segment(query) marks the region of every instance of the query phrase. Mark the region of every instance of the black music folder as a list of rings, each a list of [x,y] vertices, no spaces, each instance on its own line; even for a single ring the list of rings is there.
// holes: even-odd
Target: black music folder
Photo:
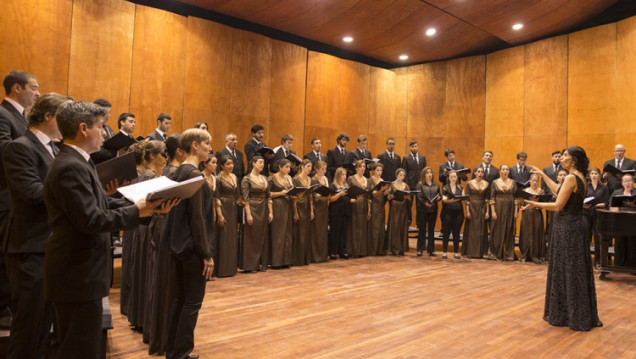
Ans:
[[[552,200],[552,195],[546,194],[541,195],[529,193],[529,192],[519,189],[517,189],[514,194],[513,196],[516,198],[521,198],[527,200],[533,200],[534,202],[535,198],[536,198],[538,202],[551,202]]]
[[[96,165],[96,170],[102,185],[104,185],[114,179],[117,179],[120,185],[124,184],[125,181],[130,181],[138,177],[136,167],[135,156],[132,151],[121,156],[108,160]]]
[[[608,164],[603,168],[603,172],[607,172],[611,174],[619,177],[625,174],[632,174],[632,175],[636,173],[636,170],[632,169],[629,169],[621,170],[610,164]]]
[[[159,200],[169,200],[174,198],[185,199],[192,197],[201,187],[206,181],[203,176],[193,178],[180,182],[173,181],[164,176],[161,176],[157,178],[127,186],[118,188],[118,191],[129,200],[135,203],[142,199],[150,201]]]
[[[470,199],[468,195],[456,195],[451,192],[447,191],[444,191],[444,193],[448,199],[453,199],[466,200]]]
[[[636,200],[636,195],[615,195],[610,198],[610,207],[621,207],[636,208],[634,204]],[[626,203],[628,202],[632,202],[632,204]]]
[[[391,185],[392,183],[393,182],[385,181],[381,181],[372,189],[375,191],[380,190],[383,186],[387,185]]]
[[[103,147],[113,151],[117,151],[121,149],[126,148],[133,144],[137,142],[135,139],[121,132],[119,132],[103,143]]]
[[[312,190],[320,186],[322,186],[318,184],[316,184],[309,187],[305,187],[299,186],[293,188],[286,194],[290,196],[295,196],[300,194],[301,193]]]
[[[260,148],[257,152],[259,155],[265,158],[267,154],[268,155],[274,155],[274,150],[268,147],[262,147],[264,148]]]

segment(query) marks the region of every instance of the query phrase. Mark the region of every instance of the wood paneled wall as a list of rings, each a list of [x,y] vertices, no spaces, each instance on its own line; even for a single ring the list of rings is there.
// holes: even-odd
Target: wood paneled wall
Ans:
[[[237,132],[241,146],[249,139],[249,129],[255,122],[266,126],[266,143],[276,146],[286,132],[295,136],[295,148],[301,155],[309,150],[309,140],[317,135],[323,139],[323,152],[334,146],[337,133],[346,132],[353,138],[348,148],[354,149],[357,135],[366,134],[373,154],[383,151],[386,137],[395,137],[399,154],[407,153],[409,140],[417,140],[430,165],[437,167],[444,159],[444,148],[454,148],[460,161],[471,168],[479,163],[484,149],[495,151],[495,165],[515,163],[515,153],[524,149],[529,155],[529,163],[544,166],[549,163],[551,151],[573,143],[584,146],[595,166],[611,156],[614,143],[625,143],[630,157],[636,150],[636,102],[632,98],[636,88],[636,18],[556,37],[486,55],[391,70],[380,69],[330,56],[202,19],[186,17],[120,0],[58,0],[42,3],[31,0],[10,0],[0,3],[0,21],[10,25],[0,35],[0,73],[19,68],[39,77],[42,92],[57,91],[90,101],[101,96],[113,102],[113,117],[129,110],[138,116],[137,135],[145,135],[153,130],[158,112],[169,112],[173,117],[173,132],[179,132],[202,120],[210,123],[214,149],[222,148],[227,131]]]

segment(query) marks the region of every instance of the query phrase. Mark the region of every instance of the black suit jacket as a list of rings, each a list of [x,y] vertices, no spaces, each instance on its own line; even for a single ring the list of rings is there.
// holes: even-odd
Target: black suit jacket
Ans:
[[[286,157],[284,151],[282,147],[280,147],[276,152],[270,163],[270,173],[277,173],[279,169],[275,167],[277,163],[278,160],[287,158]],[[298,170],[297,166],[292,162],[291,169],[290,173],[289,174],[292,178],[294,177]],[[292,154],[297,154],[293,151],[289,150],[288,152]]]
[[[410,186],[408,187],[414,190],[420,180],[421,176],[421,170],[427,166],[426,157],[418,153],[417,155],[418,161],[416,161],[410,152],[403,157],[401,166],[406,170],[407,174],[405,181]]]
[[[558,183],[557,180],[558,170],[559,172],[562,168],[560,164],[555,172],[553,165],[554,164],[550,164],[550,165],[544,168],[543,171],[553,182]],[[553,194],[551,190],[549,189],[545,183],[545,181],[542,182],[542,187],[544,190],[546,194]]]
[[[31,131],[26,131],[25,135],[8,144],[5,149],[2,159],[11,199],[10,204],[11,211],[7,230],[4,235],[4,247],[5,253],[44,253],[46,242],[50,234],[47,218],[47,212],[43,197],[43,182],[49,167],[53,160],[52,155]],[[59,151],[56,147],[53,151]]]
[[[47,242],[44,269],[44,285],[47,298],[53,302],[83,302],[97,300],[108,295],[111,279],[111,262],[110,233],[122,229],[134,228],[138,223],[138,207],[123,199],[114,199],[107,196],[92,164],[86,161],[79,152],[69,146],[64,145],[50,167],[44,182],[44,200],[47,207],[51,237]]]
[[[528,166],[523,166],[522,170],[520,173],[519,171],[516,164],[514,165],[509,167],[510,169],[509,177],[514,180],[518,182],[523,183],[528,181],[530,177],[530,174]]]
[[[384,165],[382,177],[383,180],[392,182],[396,180],[396,176],[395,171],[399,168],[401,168],[401,158],[397,153],[393,153],[394,157],[395,158],[391,159],[386,151],[385,151],[377,155],[378,161]]]
[[[316,162],[320,160],[325,162],[329,162],[328,161],[327,155],[320,153],[318,157],[312,150],[311,152],[307,154],[302,158],[307,159],[309,159],[312,163],[312,165],[315,165]]]
[[[365,149],[363,154],[357,146],[356,148],[352,153],[353,160],[356,161],[366,159],[372,159],[372,156],[370,151]],[[369,177],[370,175],[370,168],[367,166],[364,173],[364,176]]]
[[[609,174],[606,180],[608,188],[612,194],[616,190],[622,188],[622,183],[621,179],[613,175]],[[636,161],[628,158],[624,157],[621,166],[620,170],[632,169],[636,170]],[[605,166],[609,164],[615,167],[615,159],[610,159],[604,163],[602,170]]]
[[[239,184],[245,173],[245,169],[244,165],[243,154],[239,150],[235,150],[236,154],[236,157],[232,155],[231,151],[228,150],[226,146],[224,148],[218,151],[215,155],[219,160],[221,156],[227,155],[233,159],[234,167],[233,172],[237,178]],[[216,168],[218,168],[218,172],[220,172],[220,165]]]
[[[150,140],[165,141],[165,139],[156,129],[146,137],[149,139]]]
[[[4,99],[0,105],[0,166],[1,166],[2,153],[3,153],[6,146],[12,141],[23,135],[27,129],[27,124],[26,120],[23,116],[12,104],[5,100]],[[4,171],[0,168],[0,212],[9,212],[9,193],[5,176]],[[0,226],[0,232],[3,232],[4,222]]]
[[[244,151],[246,156],[247,162],[247,166],[248,168],[246,173],[249,173],[251,171],[251,167],[250,162],[252,158],[258,154],[257,151],[262,148],[267,146],[262,141],[259,145],[254,139],[252,139],[246,143],[244,147]],[[269,160],[264,157],[264,169],[259,173],[265,176],[269,176]]]
[[[489,174],[488,172],[487,174],[482,162],[479,166],[477,166],[473,169],[472,178],[473,179],[475,179],[475,169],[480,168],[484,169],[484,173],[483,178],[485,180],[490,184],[496,179],[500,178],[499,170],[497,167],[491,164],[490,167]]]
[[[341,167],[346,164],[350,164],[354,162],[354,158],[352,152],[345,150],[344,156],[337,147],[328,150],[327,155],[327,174],[330,181],[333,180],[333,177],[337,168]]]
[[[447,179],[447,174],[446,170],[450,167],[454,170],[459,170],[465,168],[462,164],[456,161],[455,162],[454,161],[452,166],[449,166],[448,161],[447,161],[440,164],[439,169],[439,181],[443,184],[441,185],[446,185]],[[460,184],[462,180],[465,181],[469,178],[465,175],[459,178],[458,179],[458,184]]]

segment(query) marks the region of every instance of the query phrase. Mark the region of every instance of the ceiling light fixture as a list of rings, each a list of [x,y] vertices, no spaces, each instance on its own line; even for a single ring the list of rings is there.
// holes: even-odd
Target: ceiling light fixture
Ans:
[[[426,30],[426,35],[430,37],[431,36],[435,35],[436,33],[436,29],[434,28],[430,28]]]
[[[344,42],[351,43],[353,40],[354,39],[350,36],[345,36],[343,39]]]
[[[516,23],[518,24],[514,24],[512,27],[513,30],[517,31],[523,28],[524,25],[520,23]]]
[[[399,59],[403,61],[408,59],[408,55],[404,54],[403,54],[399,56]]]

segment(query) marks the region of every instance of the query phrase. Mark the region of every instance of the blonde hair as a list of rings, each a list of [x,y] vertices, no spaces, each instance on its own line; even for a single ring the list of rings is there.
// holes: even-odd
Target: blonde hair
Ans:
[[[190,128],[192,129],[188,129],[181,134],[179,138],[179,143],[181,148],[188,153],[190,153],[193,142],[202,143],[202,142],[211,141],[211,137],[208,131],[200,129],[194,128]]]

